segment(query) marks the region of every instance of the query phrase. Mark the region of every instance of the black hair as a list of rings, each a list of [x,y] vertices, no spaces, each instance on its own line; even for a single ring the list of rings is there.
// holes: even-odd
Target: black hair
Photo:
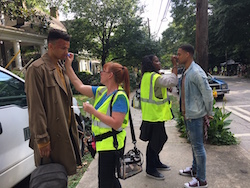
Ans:
[[[152,54],[151,55],[147,55],[142,58],[142,65],[141,69],[142,75],[146,72],[157,72],[157,71],[154,66],[153,63],[153,58],[157,55]]]
[[[66,32],[59,30],[55,29],[51,29],[49,32],[47,40],[48,44],[50,42],[56,41],[54,40],[62,39],[66,41],[70,41],[70,37]]]
[[[180,48],[185,51],[189,53],[193,56],[194,54],[194,47],[190,44],[184,44],[179,47]]]

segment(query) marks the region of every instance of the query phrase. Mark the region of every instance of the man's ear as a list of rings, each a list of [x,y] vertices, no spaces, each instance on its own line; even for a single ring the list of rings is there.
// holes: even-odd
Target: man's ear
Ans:
[[[48,43],[48,49],[49,49],[53,48],[53,44],[51,43],[52,42]]]
[[[52,48],[51,47],[51,43],[48,43],[48,49]]]

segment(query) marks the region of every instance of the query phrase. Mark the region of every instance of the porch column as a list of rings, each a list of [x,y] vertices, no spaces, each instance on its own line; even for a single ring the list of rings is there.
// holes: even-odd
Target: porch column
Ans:
[[[17,55],[15,59],[16,67],[16,68],[20,70],[22,69],[22,63],[21,56],[21,52],[18,53],[18,52],[20,49],[20,45],[19,41],[13,41],[14,49],[14,55],[18,54]]]
[[[40,48],[41,56],[47,52],[46,48],[47,44],[47,40],[44,40],[44,44],[39,46],[41,47]]]

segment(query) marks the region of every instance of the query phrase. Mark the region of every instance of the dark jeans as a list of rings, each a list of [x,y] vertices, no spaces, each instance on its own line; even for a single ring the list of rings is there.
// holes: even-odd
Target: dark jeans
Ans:
[[[159,153],[155,152],[150,145],[150,144],[149,142],[147,146],[146,157],[146,172],[149,173],[153,173],[157,171],[157,169],[156,168],[161,166],[163,164],[160,161],[159,157]]]
[[[98,174],[99,184],[99,188],[121,188],[121,185],[118,178],[116,178],[115,173],[116,171],[115,166],[116,168],[116,163],[117,157],[118,157],[116,152],[123,152],[120,150],[116,151],[103,151],[99,152],[98,167]]]

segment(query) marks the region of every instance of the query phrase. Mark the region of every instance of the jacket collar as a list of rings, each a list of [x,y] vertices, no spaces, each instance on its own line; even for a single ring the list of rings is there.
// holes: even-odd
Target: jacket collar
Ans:
[[[186,75],[193,67],[195,63],[193,60],[192,62],[187,70],[184,71],[184,75]]]
[[[42,57],[42,59],[45,63],[47,68],[51,71],[57,68],[55,66],[52,62],[51,64],[51,59],[48,54],[49,53],[45,53]]]
[[[68,94],[67,90],[64,86],[57,72],[56,67],[51,61],[51,59],[49,55],[47,54],[49,53],[45,53],[42,57],[42,59],[45,63],[45,64],[49,71],[53,71],[53,74],[56,81],[61,88],[65,93],[67,96]],[[66,85],[67,88],[67,83],[65,77],[64,77]],[[60,66],[59,66],[62,70],[62,72],[64,72],[62,67]]]

